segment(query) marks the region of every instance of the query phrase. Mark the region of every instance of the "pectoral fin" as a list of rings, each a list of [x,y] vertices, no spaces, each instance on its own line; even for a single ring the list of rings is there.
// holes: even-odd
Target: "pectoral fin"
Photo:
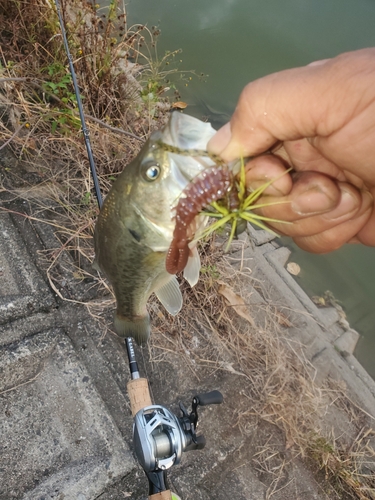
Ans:
[[[156,296],[170,314],[175,315],[180,311],[183,303],[182,296],[179,286],[179,284],[175,276],[171,276],[171,279],[165,284],[159,288],[155,292]]]
[[[189,283],[192,287],[198,282],[201,265],[200,257],[196,245],[190,251],[190,253],[187,264],[184,270],[183,275],[184,277]]]
[[[102,272],[98,263],[97,259],[95,258],[92,264],[92,268],[97,271],[100,272]]]

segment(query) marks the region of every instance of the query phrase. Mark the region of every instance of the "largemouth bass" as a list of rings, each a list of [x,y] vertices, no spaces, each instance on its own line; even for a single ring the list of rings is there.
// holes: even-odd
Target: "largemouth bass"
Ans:
[[[102,206],[95,229],[95,258],[94,267],[105,274],[113,287],[117,304],[114,322],[116,332],[121,336],[134,338],[138,344],[145,343],[150,336],[150,321],[146,305],[150,295],[154,293],[170,314],[176,315],[182,307],[182,297],[177,279],[166,271],[166,255],[172,241],[175,224],[174,211],[183,190],[201,171],[215,164],[210,158],[185,156],[167,150],[161,143],[176,147],[181,150],[188,149],[205,150],[208,141],[216,132],[210,125],[190,116],[174,111],[163,130],[154,132],[135,159],[127,166],[114,183]],[[198,280],[200,265],[199,255],[195,247],[190,250],[190,256],[183,275],[193,287]]]

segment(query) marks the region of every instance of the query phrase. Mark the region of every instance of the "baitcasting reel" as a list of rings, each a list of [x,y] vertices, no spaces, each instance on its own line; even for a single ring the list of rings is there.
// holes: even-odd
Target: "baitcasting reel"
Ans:
[[[180,407],[183,416],[178,417],[162,406],[156,405],[148,406],[139,410],[134,419],[134,446],[136,455],[152,486],[149,492],[163,491],[167,488],[166,479],[166,470],[179,463],[183,452],[203,449],[206,443],[204,436],[197,436],[196,431],[198,420],[197,410],[199,405],[203,406],[223,403],[223,397],[220,391],[213,391],[208,393],[194,396],[192,404],[192,410],[189,414],[181,402]]]
[[[194,396],[192,403],[192,410],[189,414],[184,405],[180,402],[181,418],[175,415],[163,406],[152,404],[147,378],[140,378],[133,345],[130,338],[126,338],[126,342],[131,378],[127,385],[134,422],[133,442],[137,459],[144,470],[149,481],[149,500],[166,500],[179,498],[168,489],[166,471],[181,461],[182,453],[187,451],[201,449],[206,445],[204,436],[197,436],[196,432],[198,420],[197,410],[199,405],[203,406],[223,403],[223,396],[219,391],[215,390],[211,392]]]
[[[219,404],[223,402],[223,395],[216,390],[205,394],[196,395],[192,402],[192,410],[189,415],[182,402],[180,406],[182,416],[178,417],[164,407],[157,405],[148,406],[138,411],[134,421],[134,444],[137,457],[142,467],[146,473],[158,470],[166,470],[179,463],[183,452],[205,448],[205,436],[196,436],[196,430],[198,419],[197,409],[199,405],[203,406],[213,404]]]

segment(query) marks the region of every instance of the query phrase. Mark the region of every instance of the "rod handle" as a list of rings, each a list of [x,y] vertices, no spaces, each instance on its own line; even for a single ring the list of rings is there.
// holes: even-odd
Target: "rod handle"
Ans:
[[[129,381],[127,385],[127,389],[129,396],[132,414],[133,418],[138,411],[145,407],[152,405],[151,397],[149,391],[148,380],[145,378],[137,378]]]
[[[148,497],[148,500],[172,500],[175,498],[180,498],[175,496],[172,496],[171,490],[165,490],[167,491],[162,491],[159,493],[155,493],[155,494]]]

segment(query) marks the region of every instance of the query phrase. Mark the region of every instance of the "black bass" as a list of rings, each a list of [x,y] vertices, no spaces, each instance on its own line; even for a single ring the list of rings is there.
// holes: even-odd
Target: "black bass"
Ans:
[[[201,171],[215,164],[210,158],[184,156],[167,150],[159,144],[163,143],[183,150],[190,149],[205,150],[208,142],[215,132],[211,125],[189,116],[174,111],[163,130],[154,132],[135,159],[127,166],[114,183],[102,206],[95,229],[95,258],[94,267],[105,274],[113,287],[117,304],[114,322],[116,332],[123,337],[133,336],[138,344],[145,343],[150,336],[150,321],[146,306],[149,296],[154,293],[170,314],[176,315],[182,307],[182,297],[177,279],[166,271],[166,256],[173,237],[175,224],[174,211],[183,190]],[[184,270],[184,276],[193,287],[198,280],[200,265],[200,261],[197,249],[192,247],[187,265]]]

